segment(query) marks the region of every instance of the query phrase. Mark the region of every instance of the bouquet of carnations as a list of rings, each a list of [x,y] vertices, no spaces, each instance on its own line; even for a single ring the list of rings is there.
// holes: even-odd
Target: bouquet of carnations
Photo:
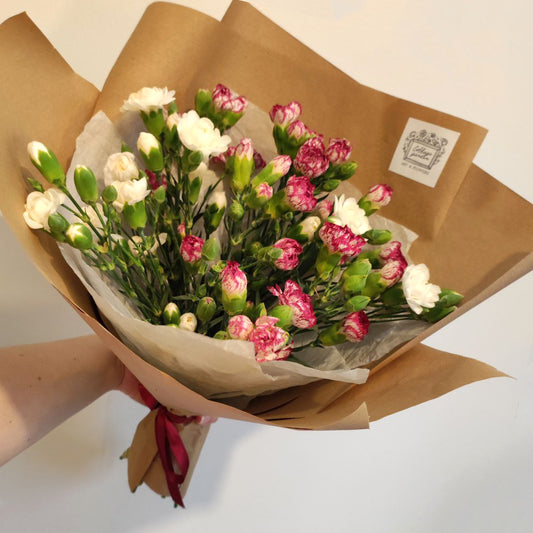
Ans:
[[[93,160],[94,169],[84,164],[72,164],[69,181],[53,152],[36,140],[27,147],[32,162],[52,187],[46,189],[30,177],[34,190],[27,198],[24,217],[29,227],[42,230],[63,244],[64,254],[126,343],[131,343],[133,331],[141,329],[150,344],[164,343],[162,358],[141,341],[141,352],[195,390],[210,396],[255,395],[326,377],[362,384],[369,373],[362,366],[415,335],[411,327],[390,339],[390,332],[402,321],[420,320],[433,323],[450,313],[462,297],[458,293],[429,283],[429,270],[424,264],[409,265],[393,232],[380,226],[388,221],[373,215],[391,201],[392,188],[379,183],[359,198],[332,195],[341,184],[353,176],[358,165],[351,159],[351,142],[343,138],[325,139],[300,121],[302,109],[297,101],[270,109],[276,155],[266,162],[251,140],[235,128],[248,106],[247,100],[219,83],[213,91],[198,90],[194,109],[179,114],[172,90],[146,87],[130,95],[121,108],[127,115],[134,113],[142,119],[143,131],[136,132],[137,124],[129,117],[136,139],[136,151],[122,141],[120,151]],[[75,161],[85,156],[82,146],[108,154],[116,145],[100,132],[89,133],[93,125],[106,118],[99,116],[85,130],[90,139],[81,139]],[[211,357],[202,358],[200,333],[214,339],[207,346]],[[368,336],[362,350],[372,358],[359,357],[360,342]],[[242,368],[228,377],[243,358]],[[202,370],[209,376],[199,380],[197,373]],[[383,325],[375,335],[372,330],[374,324]],[[257,111],[251,121],[264,119]],[[103,274],[97,277],[86,265]],[[190,351],[182,347],[196,342]]]
[[[474,124],[362,86],[323,60],[244,2],[234,1],[221,22],[184,7],[159,2],[150,6],[112,70],[101,93],[73,72],[24,14],[9,20],[0,27],[0,49],[18,52],[0,54],[2,70],[10,73],[10,84],[0,84],[0,181],[7,194],[0,195],[0,209],[34,262],[98,336],[142,384],[141,395],[151,411],[139,425],[127,455],[130,488],[144,483],[179,503],[207,431],[200,414],[292,428],[320,430],[368,428],[370,422],[437,397],[463,385],[503,374],[482,362],[423,346],[421,340],[532,268],[531,235],[517,230],[533,224],[531,206],[471,163],[486,131]],[[27,155],[23,148],[34,137],[50,146],[31,141],[28,154],[46,181],[28,180],[34,190],[27,197]],[[463,304],[451,315],[462,296],[429,282],[428,267],[438,282],[464,293]],[[298,102],[269,109],[273,102],[288,102],[295,97],[305,104],[305,116]],[[117,115],[126,94],[152,84],[177,90],[146,88],[130,95]],[[351,159],[351,144],[340,135],[353,140],[360,169]],[[387,209],[391,221],[381,216],[392,194],[393,186],[396,196]],[[250,103],[226,87],[248,94]],[[26,197],[25,223],[20,211]],[[512,232],[507,213],[513,213]]]

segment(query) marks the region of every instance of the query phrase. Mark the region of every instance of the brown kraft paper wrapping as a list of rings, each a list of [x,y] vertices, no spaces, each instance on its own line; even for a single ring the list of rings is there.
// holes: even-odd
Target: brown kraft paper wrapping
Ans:
[[[297,99],[302,102],[305,122],[328,136],[345,136],[353,142],[359,167],[353,182],[362,190],[377,182],[389,182],[395,190],[395,200],[385,214],[421,234],[411,253],[416,261],[428,263],[434,283],[455,288],[466,295],[462,308],[423,334],[424,338],[532,268],[533,234],[515,229],[533,227],[533,207],[472,163],[486,130],[460,119],[361,86],[300,43],[244,2],[234,2],[221,23],[190,9],[158,2],[149,7],[115,64],[101,93],[74,73],[25,14],[9,19],[0,28],[0,66],[10,74],[10,83],[0,85],[0,179],[6,194],[0,196],[0,207],[12,229],[44,276],[60,291],[101,339],[161,403],[172,410],[305,429],[351,429],[368,427],[368,422],[427,401],[468,383],[503,374],[479,361],[441,352],[420,344],[421,335],[373,367],[368,383],[356,386],[326,380],[255,399],[245,411],[204,398],[142,360],[102,325],[87,293],[65,264],[53,241],[27,228],[21,215],[27,191],[23,177],[32,173],[25,149],[27,142],[38,139],[51,146],[65,166],[74,150],[75,139],[94,112],[102,109],[114,120],[126,95],[144,86],[158,85],[176,89],[179,108],[192,107],[195,89],[223,82],[267,111],[271,105]],[[430,188],[386,170],[408,116],[445,126],[461,134],[435,188]],[[168,37],[163,48],[147,39],[155,26]],[[320,90],[310,81],[320,79]]]

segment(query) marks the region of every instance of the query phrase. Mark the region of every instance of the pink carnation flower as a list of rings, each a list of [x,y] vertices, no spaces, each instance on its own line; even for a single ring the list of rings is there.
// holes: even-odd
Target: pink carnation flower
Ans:
[[[365,198],[372,203],[376,208],[384,207],[390,203],[393,193],[393,189],[389,185],[385,184],[377,184],[370,188]]]
[[[313,195],[315,188],[311,183],[309,178],[304,176],[292,176],[288,179],[285,191],[287,203],[288,203],[292,210],[306,212],[312,211],[317,206],[317,200]]]
[[[186,235],[183,239],[182,243],[180,247],[180,252],[185,262],[190,263],[194,263],[200,259],[202,253],[202,249],[204,245],[204,240],[199,237],[191,235]]]
[[[256,194],[258,198],[268,201],[272,196],[273,194],[273,189],[268,183],[264,182],[261,182],[256,188]]]
[[[236,147],[234,154],[236,159],[243,159],[252,160],[254,155],[254,151],[252,141],[250,138],[243,138],[240,142]]]
[[[228,298],[235,298],[246,294],[247,288],[247,278],[245,273],[239,268],[239,264],[235,261],[229,261],[220,274],[221,282],[221,288],[224,295]]]
[[[290,337],[287,331],[274,325],[280,320],[274,317],[264,316],[257,319],[255,323],[255,328],[249,336],[249,340],[254,343],[256,358],[257,362],[262,362],[276,360],[283,360],[288,358],[292,351],[292,343],[288,345]]]
[[[387,285],[389,287],[393,285],[399,281],[402,277],[407,266],[405,259],[404,260],[402,256],[402,260],[398,259],[389,261],[381,268],[380,273],[382,279]]]
[[[318,214],[322,221],[325,221],[330,215],[333,209],[333,203],[330,199],[325,199],[318,202],[317,207]]]
[[[340,165],[346,162],[349,158],[351,154],[352,150],[351,143],[347,139],[339,138],[332,138],[329,142],[328,146],[325,153],[331,163],[336,165]]]
[[[302,143],[311,138],[317,136],[316,132],[311,129],[307,126],[300,120],[296,120],[288,125],[287,130],[287,135],[295,141],[299,143]]]
[[[291,123],[297,120],[301,114],[302,110],[300,103],[296,101],[294,101],[285,106],[277,104],[273,106],[269,114],[271,119],[274,124],[282,127],[286,127]]]
[[[282,238],[275,243],[272,247],[282,250],[282,254],[274,263],[277,268],[287,271],[292,270],[299,264],[299,260],[298,256],[302,253],[303,249],[301,245],[296,240],[289,238]]]
[[[394,260],[403,260],[403,262],[407,263],[405,259],[401,250],[401,243],[398,241],[391,241],[383,245],[379,253],[379,259],[383,264]]]
[[[325,153],[324,143],[320,137],[313,137],[305,142],[299,149],[294,162],[294,167],[301,173],[310,178],[315,178],[325,173],[329,166],[329,160]]]
[[[244,112],[248,104],[247,99],[234,93],[227,87],[222,84],[217,84],[215,88],[212,92],[212,99],[216,111],[230,111],[237,114]]]
[[[292,325],[301,329],[309,329],[315,326],[317,321],[312,304],[312,299],[308,294],[304,293],[300,286],[293,280],[286,280],[283,292],[279,286],[271,287],[267,289],[274,295],[278,297],[279,304],[291,307],[293,313],[292,320]]]
[[[349,228],[348,226],[342,226],[326,221],[319,231],[319,236],[326,246],[331,254],[341,254],[341,261],[344,262],[345,260],[358,254],[366,242],[364,238],[359,235],[355,235]]]
[[[359,311],[348,314],[345,318],[340,329],[340,330],[346,337],[349,342],[359,342],[367,335],[370,323],[365,311]]]
[[[235,315],[229,319],[227,331],[232,339],[247,340],[254,329],[254,325],[252,321],[245,315]]]

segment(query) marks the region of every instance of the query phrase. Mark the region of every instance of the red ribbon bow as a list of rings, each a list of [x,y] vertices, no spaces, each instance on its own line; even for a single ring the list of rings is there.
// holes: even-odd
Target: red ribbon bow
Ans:
[[[170,494],[176,506],[185,507],[183,501],[180,491],[180,487],[187,475],[189,467],[189,456],[181,438],[180,433],[175,424],[180,424],[185,425],[197,421],[199,417],[193,416],[181,416],[170,412],[165,406],[161,405],[145,387],[139,384],[139,388],[140,394],[144,402],[151,410],[158,409],[155,422],[155,435],[162,466],[164,470]],[[178,473],[175,469],[175,464],[178,468]]]

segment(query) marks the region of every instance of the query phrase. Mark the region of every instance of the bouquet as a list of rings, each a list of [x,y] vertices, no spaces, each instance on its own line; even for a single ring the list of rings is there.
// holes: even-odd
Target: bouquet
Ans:
[[[479,379],[502,375],[487,364],[424,347],[419,341],[531,268],[529,236],[507,231],[501,222],[506,213],[513,211],[517,228],[531,224],[530,206],[471,163],[485,132],[473,124],[363,87],[339,72],[244,3],[234,2],[221,24],[181,7],[155,3],[147,12],[112,71],[101,94],[71,71],[25,17],[16,17],[1,27],[0,42],[30,43],[15,59],[5,54],[0,60],[18,90],[1,92],[6,110],[20,118],[16,125],[7,117],[4,122],[0,178],[9,195],[0,196],[2,211],[39,268],[97,334],[142,383],[150,414],[140,423],[127,457],[131,488],[144,481],[159,492],[180,499],[174,488],[186,483],[187,462],[182,447],[170,458],[166,445],[156,446],[163,429],[175,437],[176,423],[193,465],[198,452],[187,446],[187,433],[197,431],[196,415],[220,416],[301,429],[354,429]],[[194,110],[218,126],[221,139],[242,127],[243,131],[204,161],[194,146],[186,147],[178,132],[181,116],[170,127],[167,121],[175,112],[171,99],[143,116],[117,116],[124,97],[142,86],[174,87],[180,110],[190,108],[198,87],[214,87],[219,82],[251,97],[260,110],[299,97],[305,108],[305,130],[298,116],[283,125],[282,113],[274,113],[274,149],[262,146],[265,137],[243,127],[252,105],[238,122],[222,124],[220,111],[233,113],[243,101],[229,92],[229,109],[215,109],[215,95],[202,90]],[[19,148],[36,137],[55,150],[57,161],[46,146],[31,144],[30,155],[48,177],[59,194],[32,184],[49,205],[38,215],[31,207],[24,184],[27,156]],[[353,140],[359,164],[354,180],[366,194],[355,193],[340,169],[355,170],[344,143],[337,143],[337,166],[325,152],[339,134]],[[405,130],[412,118],[460,134],[460,143],[433,145],[429,129]],[[371,212],[376,181],[388,183],[396,195],[385,211],[394,224]],[[299,168],[298,151],[305,145],[323,156],[323,172],[312,178]],[[112,179],[106,184],[104,168],[114,153],[117,161],[135,163],[137,170],[128,180]],[[420,178],[439,170],[432,185],[388,169],[397,150],[406,166],[417,165]],[[292,209],[288,200],[295,180],[313,193],[297,199],[318,203],[309,211]],[[328,248],[334,241],[328,231],[347,228],[362,248]],[[30,232],[20,214],[26,198],[27,217],[62,242],[60,251],[44,231]],[[435,324],[461,299],[458,293],[434,287],[421,263],[430,267],[432,280],[465,294],[462,306]],[[270,185],[268,177],[285,155],[292,159],[288,170]],[[253,333],[264,326],[277,342],[256,346]],[[370,226],[354,233],[348,212],[357,212]],[[348,368],[337,364],[365,351],[369,357]],[[311,137],[293,147],[289,127]],[[201,360],[220,366],[216,372],[190,368]],[[297,242],[286,258],[286,249],[273,246],[282,238]],[[317,322],[311,328],[299,327],[292,320],[311,319],[310,307]],[[425,168],[412,162],[416,150],[430,158]],[[237,375],[251,377],[244,390],[230,381]],[[78,204],[64,202],[75,214],[58,210],[67,192]],[[232,261],[246,277],[246,298],[236,275]],[[281,257],[298,261],[290,271],[277,266]],[[413,299],[409,273],[414,271],[420,291]],[[393,322],[375,323],[397,317],[408,331],[392,329]],[[294,306],[291,280],[311,301],[301,295]],[[138,290],[168,295],[160,300],[136,294]],[[27,103],[37,92],[43,105],[30,109]],[[149,38],[155,28],[167,37],[164,43]],[[308,79],[321,79],[322,91],[311,90]],[[170,211],[184,216],[170,224],[163,219]],[[284,84],[264,84],[264,71]],[[179,279],[171,280],[173,262],[180,265]],[[71,142],[85,128],[75,154]],[[239,190],[241,171],[247,178],[247,189]],[[72,159],[72,169],[63,183],[63,171]],[[151,168],[161,153],[164,167]],[[119,193],[137,194],[120,203]],[[333,359],[333,368],[320,366],[325,359]],[[306,221],[310,216],[319,218],[319,227]],[[379,187],[381,203],[389,188]],[[237,366],[228,371],[227,354]],[[344,323],[353,312],[360,320]],[[80,276],[73,276],[62,257]],[[362,340],[352,341],[370,326]],[[342,112],[330,102],[343,102]],[[187,178],[176,180],[178,168]],[[263,270],[254,274],[254,260]],[[174,145],[173,161],[166,159]],[[142,128],[144,141],[136,145]],[[179,199],[179,210],[169,209]],[[180,361],[171,355],[180,349]],[[409,228],[420,236],[415,242]],[[147,328],[157,328],[157,338]]]
[[[219,341],[211,344],[221,361],[207,369],[210,374],[223,373],[220,382],[228,379],[223,357],[232,357],[222,346],[229,339],[251,342],[257,363],[285,360],[304,365],[332,369],[340,350],[323,349],[341,344],[348,355],[342,366],[348,368],[359,358],[353,354],[373,323],[398,325],[399,321],[420,319],[433,324],[453,311],[463,296],[430,283],[426,264],[409,265],[391,230],[373,226],[381,221],[372,215],[390,203],[393,189],[385,184],[376,184],[361,198],[331,195],[341,183],[353,177],[358,164],[350,160],[352,149],[349,140],[342,138],[325,139],[300,120],[302,108],[298,101],[272,107],[270,115],[277,154],[267,163],[248,137],[242,137],[235,146],[229,134],[245,112],[248,101],[220,83],[212,91],[198,90],[194,109],[179,114],[172,90],[146,87],[129,96],[121,110],[139,114],[147,131],[141,131],[136,140],[137,155],[127,144],[108,156],[98,179],[90,167],[78,163],[71,173],[75,191],[69,190],[66,175],[53,152],[37,140],[28,144],[29,158],[52,187],[45,190],[39,181],[28,179],[34,190],[28,195],[24,217],[27,224],[80,251],[87,264],[104,273],[115,292],[121,293],[137,315],[149,323],[207,335]],[[220,395],[214,376],[211,390],[196,386],[189,373],[194,372],[174,349],[176,377],[207,394]],[[232,379],[232,395],[250,394],[245,374]],[[150,328],[150,338],[157,337],[161,328]],[[322,348],[322,354],[305,354],[311,348]],[[183,335],[176,330],[174,343],[179,343]],[[62,205],[71,222],[56,209]],[[389,329],[381,329],[381,337],[389,337]],[[374,358],[381,356],[384,350],[374,350]],[[254,394],[267,391],[255,387]]]

